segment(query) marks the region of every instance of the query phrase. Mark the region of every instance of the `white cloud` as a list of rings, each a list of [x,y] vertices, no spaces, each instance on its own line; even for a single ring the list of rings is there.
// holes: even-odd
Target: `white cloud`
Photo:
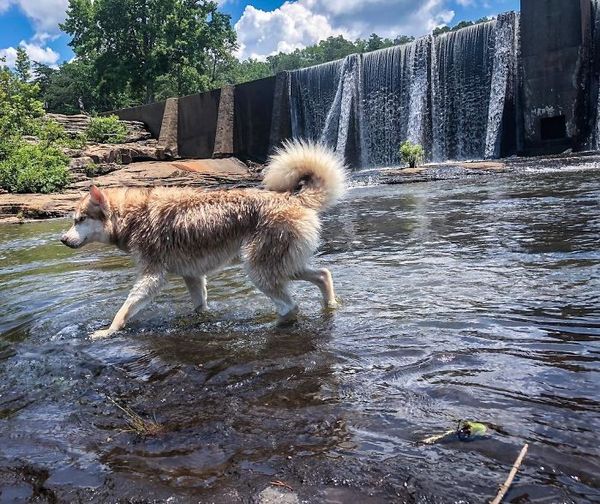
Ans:
[[[281,7],[269,12],[260,10],[250,5],[246,7],[242,16],[235,26],[240,47],[239,52],[240,57],[249,57],[263,59],[267,56],[279,52],[290,52],[297,48],[316,43],[322,39],[343,32],[333,28],[325,16],[312,11],[301,2],[286,2]]]
[[[68,0],[0,0],[0,13],[6,10],[12,5],[18,6],[31,21],[36,32],[35,40],[45,40],[59,35],[60,30],[58,25],[66,19],[66,12],[68,5]]]
[[[10,0],[0,0],[0,13],[2,13],[7,10],[11,5],[12,1]]]
[[[287,52],[316,43],[330,36],[341,34],[352,39],[360,37],[365,38],[374,33],[387,37],[394,37],[398,35],[408,35],[419,36],[427,33],[437,26],[448,23],[454,18],[454,12],[446,6],[447,0],[426,0],[419,2],[412,0],[300,0],[285,2],[282,6],[272,11],[263,11],[248,5],[235,27],[240,45],[238,56],[244,58],[251,57],[262,59],[269,55],[282,51]]]
[[[6,59],[5,60],[5,62],[9,67],[14,68],[16,60],[17,53],[15,48],[13,47],[8,47],[10,48],[0,49],[0,58]]]
[[[60,57],[59,53],[48,47],[43,47],[34,43],[28,43],[22,40],[19,45],[20,47],[24,48],[32,61],[54,66],[56,65]],[[4,49],[0,49],[0,57],[4,57],[6,60],[6,64],[11,68],[15,66],[17,51],[15,47],[9,47]]]
[[[18,3],[27,16],[33,21],[37,33],[44,32],[42,33],[56,34],[60,31],[58,25],[66,19],[66,12],[68,5],[68,0],[18,0]]]

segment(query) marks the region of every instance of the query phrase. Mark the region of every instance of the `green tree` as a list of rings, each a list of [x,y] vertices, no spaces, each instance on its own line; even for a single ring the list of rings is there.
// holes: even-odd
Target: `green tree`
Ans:
[[[416,39],[412,36],[400,35],[393,40],[393,44],[396,45],[402,45],[413,41]]]
[[[127,90],[102,93],[98,84],[94,67],[92,63],[85,59],[76,58],[72,61],[64,63],[57,69],[53,69],[44,65],[34,64],[34,82],[38,84],[40,89],[40,95],[48,112],[68,114],[80,113],[82,105],[86,113],[99,112],[124,107],[135,104],[128,94]]]
[[[384,47],[384,39],[376,34],[374,32],[369,38],[365,46],[365,52],[375,51]]]
[[[37,84],[40,91],[40,96],[44,96],[53,78],[59,71],[59,70],[51,67],[45,64],[33,62],[32,66],[33,82]]]
[[[35,119],[44,115],[43,104],[38,100],[39,90],[38,85],[22,80],[4,65],[0,69],[0,143],[22,135],[31,135],[35,133]],[[0,59],[0,63],[5,63],[4,59]]]
[[[17,47],[17,53],[15,67],[16,73],[20,80],[24,82],[28,82],[31,78],[31,61],[26,51],[23,47]]]
[[[57,129],[55,124],[46,123],[43,119],[44,112],[42,104],[39,100],[39,86],[22,78],[26,75],[22,71],[17,74],[9,70],[0,58],[0,132],[0,188],[13,192],[50,192],[64,187],[69,181],[68,160],[54,143],[61,134]],[[34,135],[44,140],[35,146],[22,139],[26,135]]]
[[[218,74],[222,84],[238,84],[271,76],[273,73],[271,66],[268,62],[263,62],[253,59],[249,59],[240,61],[233,57],[228,60],[223,62]]]
[[[471,26],[487,22],[491,19],[486,17],[482,17],[474,21],[462,21],[458,23],[452,27],[445,25],[437,27],[433,30],[433,36],[441,35],[441,34],[455,31]]]
[[[136,101],[151,102],[156,98],[157,83],[170,92],[177,95],[206,90],[216,78],[216,70],[220,61],[227,57],[235,47],[235,32],[231,26],[230,17],[218,11],[217,2],[202,0],[70,0],[66,22],[60,27],[73,37],[71,44],[77,56],[91,63],[99,83],[99,93],[114,97],[129,92]]]

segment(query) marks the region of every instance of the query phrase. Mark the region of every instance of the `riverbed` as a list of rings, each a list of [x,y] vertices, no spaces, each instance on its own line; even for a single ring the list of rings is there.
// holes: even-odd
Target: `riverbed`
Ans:
[[[209,278],[209,314],[195,316],[182,281],[175,278],[151,306],[123,332],[104,341],[91,341],[87,335],[108,323],[126,296],[135,276],[129,257],[100,244],[72,252],[57,241],[66,219],[0,227],[0,501],[72,502],[157,501],[182,502],[249,502],[270,486],[310,503],[382,502],[488,502],[495,494],[524,443],[531,447],[506,502],[600,502],[600,178],[598,170],[572,167],[395,186],[359,186],[351,190],[344,201],[326,216],[323,241],[314,263],[331,269],[342,306],[333,313],[322,313],[315,288],[298,283],[293,290],[302,310],[297,325],[277,327],[270,302],[253,288],[236,263]],[[466,442],[454,438],[428,446],[420,440],[453,428],[463,418],[485,423],[488,435]],[[132,431],[127,414],[116,405],[160,426],[159,432],[145,435]]]

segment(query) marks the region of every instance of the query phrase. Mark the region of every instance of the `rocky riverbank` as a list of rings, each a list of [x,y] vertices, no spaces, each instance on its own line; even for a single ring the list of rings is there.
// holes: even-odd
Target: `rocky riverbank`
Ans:
[[[137,162],[116,168],[103,175],[92,177],[83,176],[62,193],[50,194],[0,194],[0,222],[21,222],[28,220],[63,217],[69,214],[73,209],[75,204],[93,183],[101,187],[115,187],[122,186],[137,187],[170,186],[204,187],[233,186],[249,186],[258,184],[260,179],[258,175],[249,170],[245,164],[234,158],[217,160],[162,161]]]
[[[75,203],[93,183],[101,187],[129,186],[134,187],[171,186],[204,187],[257,185],[260,179],[260,167],[250,167],[235,158],[212,160],[180,160],[173,157],[171,147],[152,137],[143,124],[135,121],[122,121],[127,127],[127,136],[124,143],[116,144],[89,143],[79,149],[64,149],[65,154],[70,158],[71,183],[63,192],[50,194],[22,194],[0,193],[0,222],[21,222],[29,220],[63,217],[72,211]],[[68,135],[74,138],[86,131],[91,118],[84,115],[65,116],[52,114],[47,117],[62,125]],[[37,142],[36,138],[30,138],[30,142]]]

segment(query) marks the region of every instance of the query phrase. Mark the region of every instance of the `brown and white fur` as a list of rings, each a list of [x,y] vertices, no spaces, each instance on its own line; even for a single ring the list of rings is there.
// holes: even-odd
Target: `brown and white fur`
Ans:
[[[293,319],[297,312],[297,306],[287,290],[291,280],[303,280],[313,283],[320,289],[325,307],[332,308],[336,306],[332,277],[328,269],[312,269],[306,265],[318,246],[320,230],[319,213],[331,206],[342,196],[345,186],[345,168],[336,155],[323,145],[298,141],[287,143],[270,158],[264,179],[265,189],[239,189],[212,191],[180,188],[125,188],[101,190],[92,185],[89,193],[80,200],[74,213],[74,225],[60,238],[63,243],[73,249],[94,242],[114,245],[132,255],[140,273],[129,295],[108,329],[95,332],[91,337],[103,337],[119,330],[155,296],[165,284],[168,274],[183,276],[196,310],[205,310],[207,306],[206,276],[240,255],[251,282],[274,302],[279,317],[283,320]]]

